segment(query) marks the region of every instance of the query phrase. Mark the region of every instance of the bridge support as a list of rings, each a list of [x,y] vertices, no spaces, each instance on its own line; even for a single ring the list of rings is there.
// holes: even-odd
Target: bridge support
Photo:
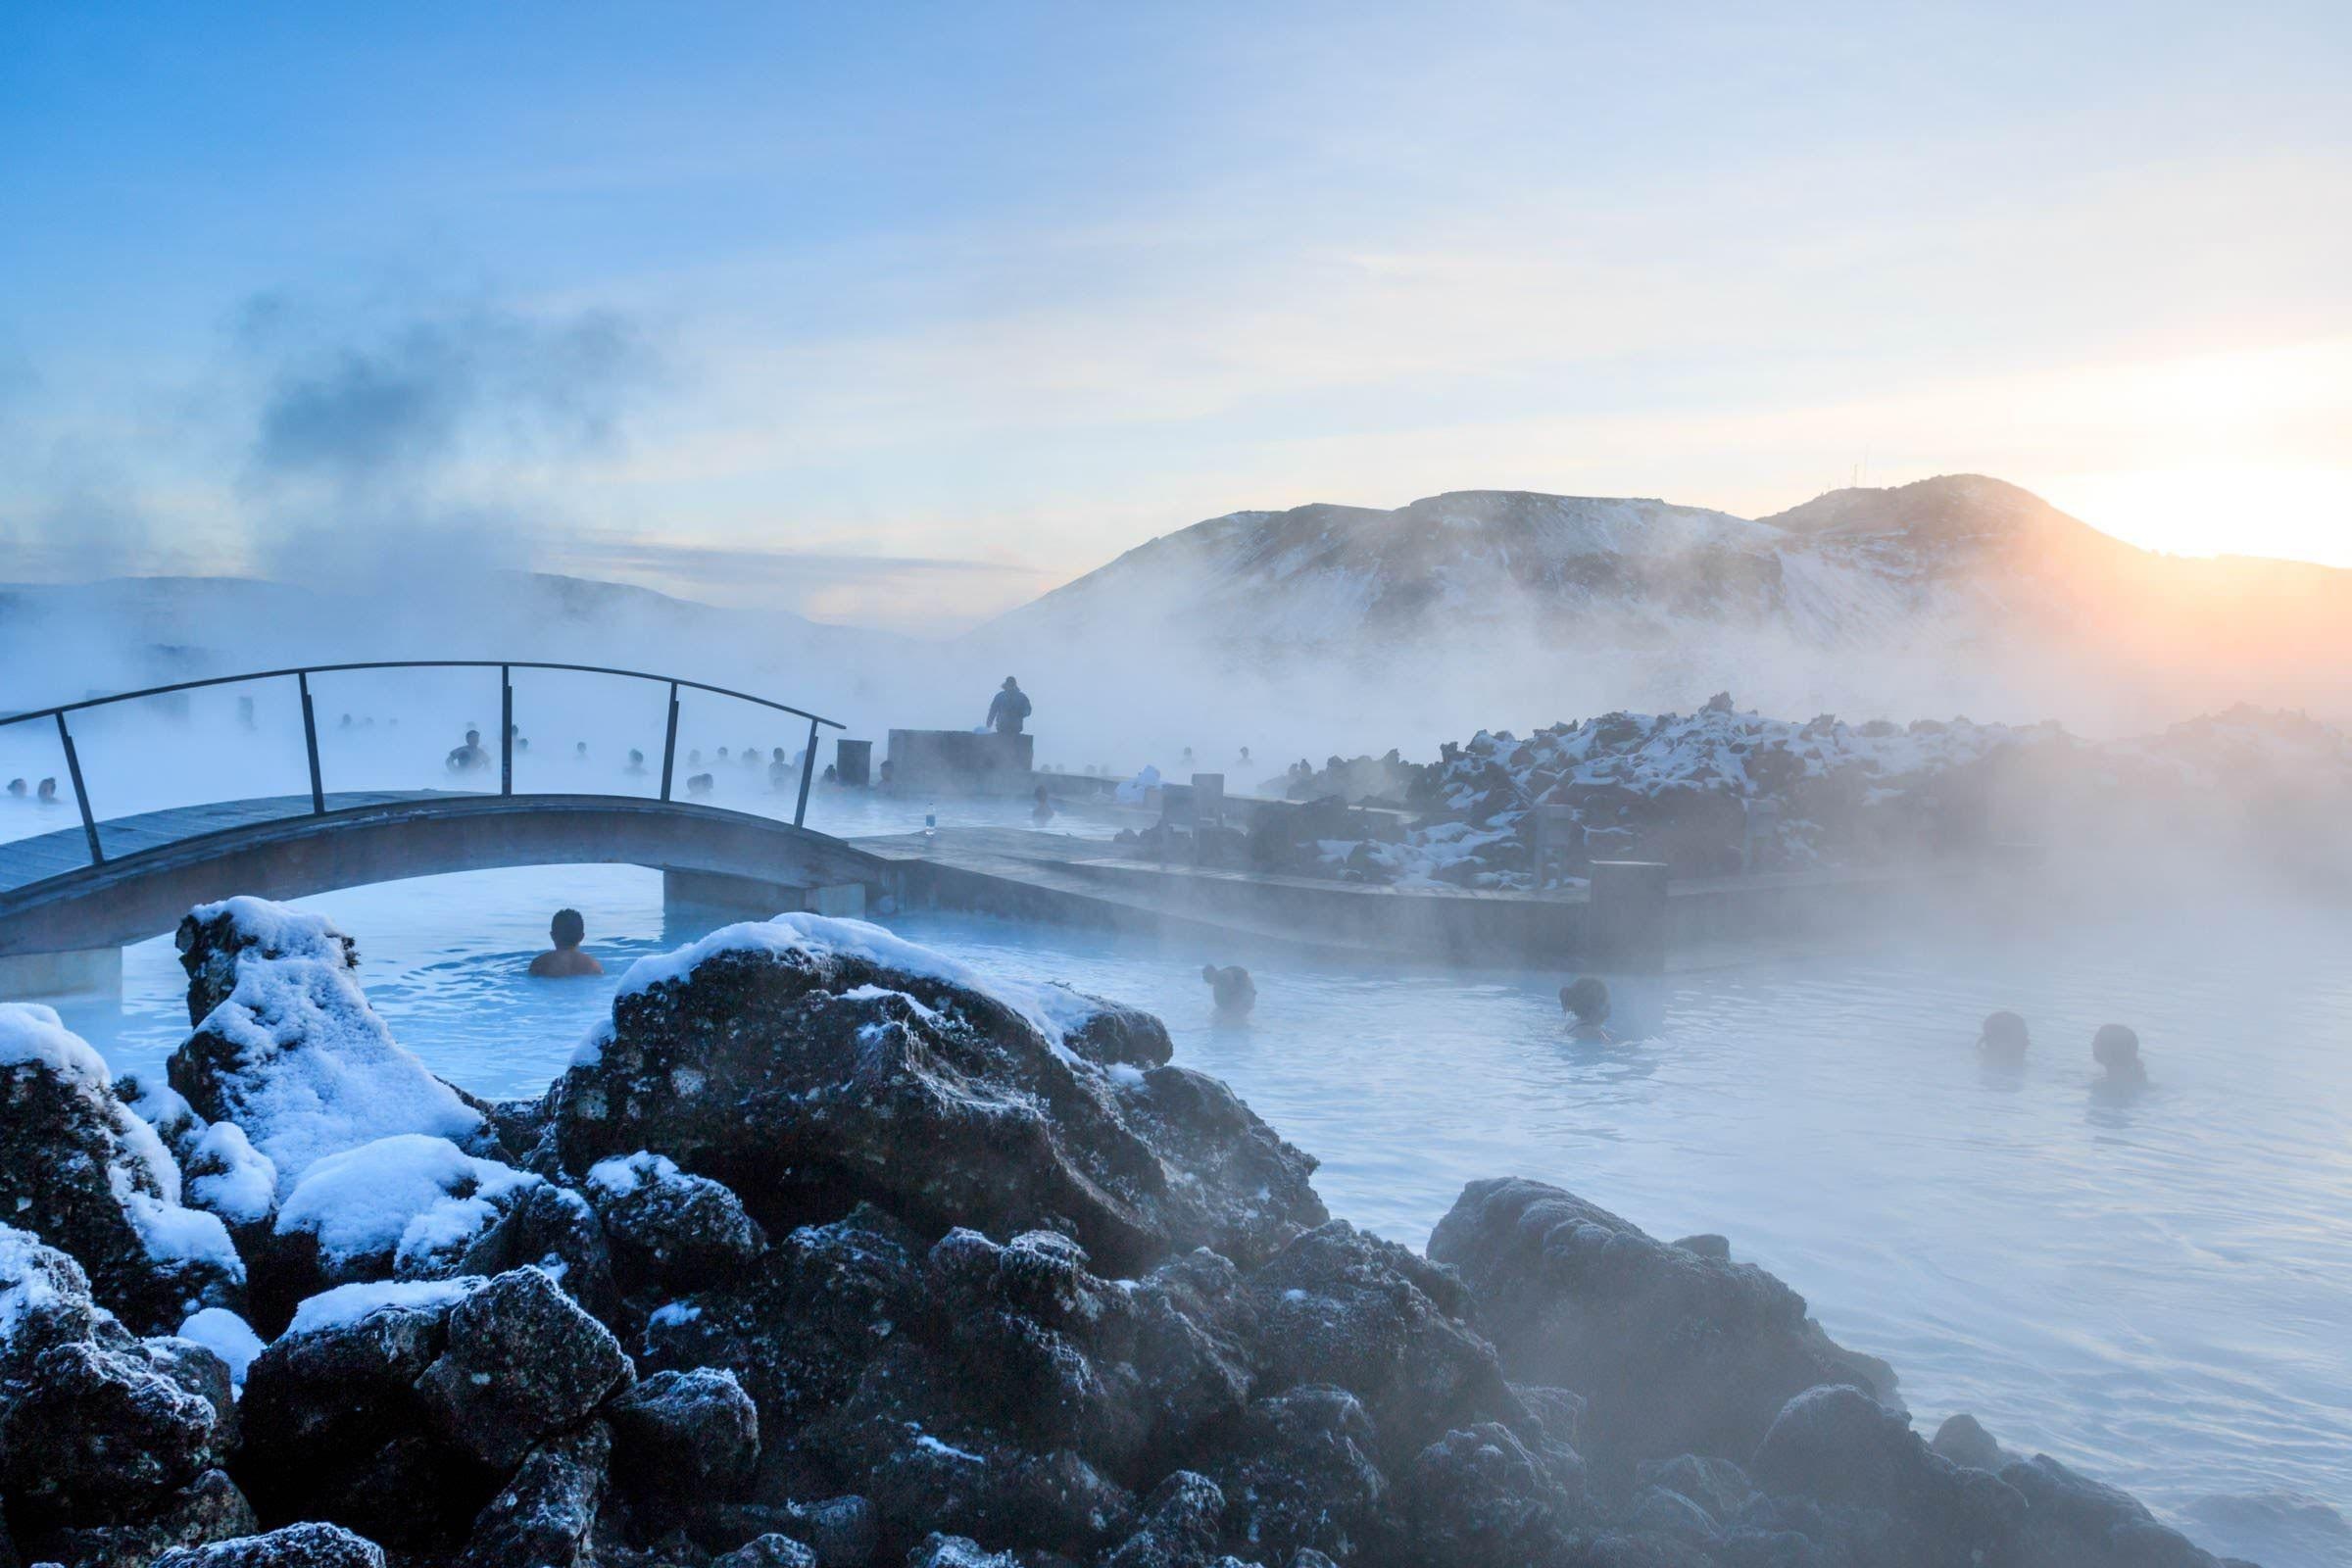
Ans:
[[[40,1000],[73,996],[121,996],[122,973],[122,951],[119,946],[73,951],[0,956],[0,1002]]]
[[[861,883],[802,887],[739,875],[664,868],[662,872],[665,925],[767,919],[780,912],[804,910],[842,917],[862,918],[866,911],[866,887]]]

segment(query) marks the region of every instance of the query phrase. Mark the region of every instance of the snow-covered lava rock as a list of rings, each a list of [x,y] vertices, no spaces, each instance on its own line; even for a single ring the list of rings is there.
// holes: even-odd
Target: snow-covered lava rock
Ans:
[[[1800,721],[1740,710],[1721,694],[1692,714],[1614,712],[1517,735],[1504,729],[1445,745],[1435,763],[1362,758],[1267,781],[1267,787],[1324,807],[1331,825],[1250,850],[1281,868],[1405,886],[1536,887],[1537,809],[1561,812],[1565,859],[1544,868],[1546,881],[1600,858],[1665,860],[1679,877],[1839,865],[1904,864],[2024,842],[2178,854],[2195,844],[2251,853],[2309,875],[2316,855],[2331,875],[2352,870],[2352,845],[2340,828],[2352,811],[2352,737],[2301,714],[2241,708],[2176,725],[2159,735],[2092,744],[2049,723],[2027,726],[1937,720],[1846,722],[1831,714]],[[1331,815],[1335,805],[1382,805],[1412,812],[1409,827],[1370,836]]]
[[[0,1009],[12,1098],[8,1163],[62,1171],[0,1236],[0,1561],[187,1568],[577,1567],[1325,1568],[2210,1568],[2214,1561],[2130,1500],[2044,1458],[2015,1461],[1979,1430],[1929,1446],[1890,1398],[1885,1369],[1829,1342],[1786,1286],[1711,1245],[1668,1246],[1558,1190],[1520,1180],[1473,1184],[1423,1255],[1326,1216],[1300,1154],[1216,1082],[1177,1066],[1156,1020],[1067,990],[1001,987],[867,924],[799,916],[728,929],[626,976],[612,1014],[539,1104],[483,1107],[432,1078],[366,1007],[349,940],[289,910],[242,900],[199,911],[187,928],[193,1036],[172,1062],[177,1094],[118,1084],[45,1008]],[[219,1178],[212,1208],[177,1207],[172,1147]],[[158,1227],[227,1250],[212,1276],[179,1272]]]

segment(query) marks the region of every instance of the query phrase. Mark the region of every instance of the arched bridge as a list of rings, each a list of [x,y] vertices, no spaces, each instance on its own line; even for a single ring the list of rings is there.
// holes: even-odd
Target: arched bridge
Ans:
[[[0,739],[53,726],[79,824],[0,845],[0,968],[30,956],[106,951],[169,931],[191,905],[234,894],[289,898],[389,880],[465,870],[557,863],[635,863],[706,882],[811,889],[883,882],[884,862],[805,826],[820,730],[840,723],[777,702],[691,680],[600,666],[520,662],[439,661],[324,665],[206,679],[102,697],[0,718]],[[137,812],[102,820],[95,814],[74,726],[93,710],[205,689],[292,682],[309,770],[309,791]],[[320,743],[313,678],[349,672],[415,669],[497,671],[502,724],[495,753],[471,743],[449,756],[449,772],[480,777],[480,789],[331,790]],[[516,790],[515,673],[526,669],[654,682],[667,689],[667,713],[658,790],[648,769],[643,793]],[[700,692],[805,723],[807,744],[797,768],[778,762],[791,819],[676,798],[681,696]]]

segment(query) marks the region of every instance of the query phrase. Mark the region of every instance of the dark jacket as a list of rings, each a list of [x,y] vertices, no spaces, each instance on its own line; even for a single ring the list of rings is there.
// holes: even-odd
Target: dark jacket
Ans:
[[[1001,734],[1020,734],[1025,720],[1032,711],[1032,706],[1026,694],[1017,689],[999,690],[992,700],[987,716],[987,725]]]

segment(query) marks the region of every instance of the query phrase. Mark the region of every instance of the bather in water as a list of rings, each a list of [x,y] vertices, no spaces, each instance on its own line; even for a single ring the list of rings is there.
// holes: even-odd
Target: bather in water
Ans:
[[[1211,987],[1218,1017],[1229,1020],[1237,1020],[1247,1016],[1253,1007],[1256,994],[1253,980],[1247,969],[1238,965],[1219,966],[1203,965],[1202,978]]]
[[[461,746],[450,751],[445,760],[446,769],[453,774],[465,774],[487,768],[490,759],[480,744],[479,730],[470,728],[465,732],[465,740]]]
[[[1984,1060],[1989,1064],[2011,1067],[2022,1065],[2031,1047],[2027,1023],[2019,1013],[2004,1009],[1987,1014],[1982,1026],[1978,1049]]]
[[[598,976],[605,972],[599,960],[583,952],[581,947],[585,934],[584,919],[578,910],[566,907],[559,910],[551,920],[550,935],[554,947],[534,957],[527,971],[535,978],[569,978]]]
[[[2124,1090],[2134,1090],[2147,1085],[2147,1074],[2139,1054],[2139,1040],[2134,1030],[2120,1024],[2110,1023],[2101,1026],[2094,1035],[2092,1046],[2093,1056],[2104,1071],[2101,1086]]]
[[[1562,988],[1558,995],[1563,1009],[1570,1017],[1570,1032],[1576,1039],[1612,1044],[1616,1037],[1605,1027],[1611,1011],[1610,992],[1605,982],[1594,976],[1585,976]]]

